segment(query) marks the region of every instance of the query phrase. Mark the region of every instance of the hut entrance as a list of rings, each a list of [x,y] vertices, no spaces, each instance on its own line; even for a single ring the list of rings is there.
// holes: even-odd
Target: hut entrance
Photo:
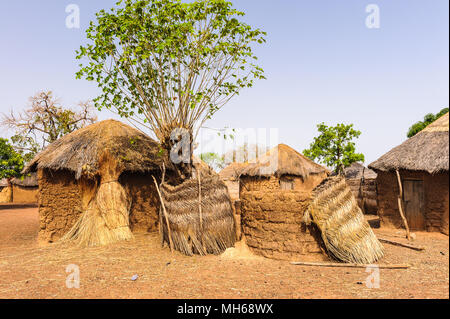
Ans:
[[[423,181],[419,180],[403,180],[404,195],[404,199],[405,213],[408,224],[411,229],[420,230],[425,228],[424,203],[424,196]]]

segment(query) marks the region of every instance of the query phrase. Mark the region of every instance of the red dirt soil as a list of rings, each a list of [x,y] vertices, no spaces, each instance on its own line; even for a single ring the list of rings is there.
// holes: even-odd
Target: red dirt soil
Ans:
[[[438,233],[417,232],[414,244],[425,247],[425,252],[384,244],[386,255],[379,263],[408,263],[413,266],[407,270],[380,269],[380,288],[367,288],[365,282],[368,274],[364,268],[341,268],[296,266],[286,262],[256,257],[241,250],[227,251],[226,256],[187,257],[178,253],[171,254],[167,247],[161,248],[157,234],[139,235],[132,241],[114,244],[106,247],[83,248],[63,246],[56,244],[41,246],[37,245],[38,221],[37,208],[6,209],[0,208],[0,298],[445,298],[449,299],[449,237]],[[80,288],[66,288],[66,266],[74,263],[80,267]],[[406,243],[401,230],[384,228],[374,230],[381,237]],[[139,277],[133,282],[131,278],[136,273]]]

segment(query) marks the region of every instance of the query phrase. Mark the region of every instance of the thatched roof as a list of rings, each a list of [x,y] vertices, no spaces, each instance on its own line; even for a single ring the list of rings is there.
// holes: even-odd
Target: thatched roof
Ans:
[[[6,187],[8,186],[8,182],[6,178],[2,179],[0,179],[0,187]]]
[[[360,179],[364,176],[364,179],[376,179],[377,175],[374,171],[366,167],[362,164],[358,162],[354,162],[348,167],[344,169],[344,174],[346,179]]]
[[[235,162],[230,164],[223,169],[219,172],[219,175],[222,180],[234,180],[238,179],[243,171],[249,164],[247,163],[241,163]]]
[[[304,216],[304,221],[309,225],[312,221],[319,228],[323,240],[329,254],[336,259],[345,262],[364,264],[373,263],[382,257],[384,253],[384,249],[374,234],[368,223],[365,219],[350,189],[347,185],[344,178],[340,176],[334,176],[326,179],[312,191],[312,200]]]
[[[37,187],[38,185],[37,173],[31,173],[30,176],[25,176],[23,179],[19,178],[15,178],[11,180],[11,183],[14,185],[25,187]]]
[[[326,168],[312,161],[285,144],[281,144],[270,150],[255,163],[250,164],[242,170],[241,176],[264,176],[266,177],[274,175],[276,176],[289,175],[299,176],[305,178],[311,174],[330,173]]]
[[[397,169],[419,171],[424,171],[433,174],[449,170],[449,114],[447,113],[414,136],[410,138],[400,145],[394,148],[369,165],[369,168],[382,171],[391,171]]]
[[[164,161],[167,167],[169,168],[168,156],[161,153],[161,149],[158,143],[140,131],[118,121],[112,119],[95,123],[64,136],[48,146],[31,161],[24,170],[25,173],[34,172],[38,169],[45,169],[59,170],[66,169],[75,172],[77,180],[83,175],[92,176],[98,174],[100,157],[106,152],[116,159],[122,171],[130,171],[141,172],[159,169]]]

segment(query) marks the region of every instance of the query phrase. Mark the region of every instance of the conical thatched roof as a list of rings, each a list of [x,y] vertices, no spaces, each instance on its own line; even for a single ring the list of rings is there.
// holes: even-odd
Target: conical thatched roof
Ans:
[[[244,168],[241,174],[243,176],[272,176],[293,175],[305,178],[311,174],[328,173],[330,172],[324,167],[315,163],[292,148],[284,144],[280,144],[271,150],[270,150],[255,163],[251,164]]]
[[[431,174],[449,170],[449,114],[447,113],[414,136],[410,138],[400,145],[394,148],[369,165],[369,168],[382,171],[388,171],[398,169],[420,171],[425,171]]]
[[[378,176],[377,175],[374,171],[368,168],[364,167],[364,165],[358,162],[354,162],[348,167],[344,169],[344,174],[346,179],[360,179],[364,176],[364,179],[374,179]]]
[[[141,172],[159,169],[164,161],[167,167],[169,166],[167,156],[162,153],[162,150],[157,142],[138,130],[116,120],[105,120],[88,126],[64,136],[48,146],[31,161],[24,170],[25,173],[32,172],[44,168],[56,170],[66,169],[75,172],[77,180],[83,175],[92,176],[98,174],[99,165],[99,161],[102,155],[106,152],[116,159],[122,171],[136,171]]]
[[[223,169],[219,172],[219,175],[222,180],[233,180],[238,179],[241,174],[245,168],[250,164],[246,163],[241,163],[235,162],[230,164]]]

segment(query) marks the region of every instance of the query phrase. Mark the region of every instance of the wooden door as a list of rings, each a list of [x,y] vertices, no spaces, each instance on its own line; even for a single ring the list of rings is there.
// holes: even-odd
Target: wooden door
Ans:
[[[425,210],[424,196],[423,181],[419,180],[403,180],[403,197],[405,213],[408,224],[411,230],[420,230],[425,229],[425,215],[424,208]]]

